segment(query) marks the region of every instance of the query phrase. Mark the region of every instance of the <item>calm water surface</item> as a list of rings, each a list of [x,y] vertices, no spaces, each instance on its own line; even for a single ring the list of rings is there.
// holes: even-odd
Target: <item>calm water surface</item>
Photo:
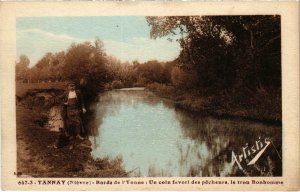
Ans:
[[[281,142],[281,126],[268,126],[263,124],[244,121],[230,120],[222,120],[211,117],[205,117],[184,111],[176,108],[173,102],[163,99],[143,89],[135,90],[115,90],[107,92],[101,95],[99,101],[95,107],[95,126],[93,136],[89,137],[92,142],[92,157],[97,158],[121,159],[126,172],[130,172],[130,176],[234,176],[240,174],[237,166],[230,163],[231,159],[232,149],[237,153],[247,144],[252,146],[258,138],[272,137],[274,146],[280,146]],[[279,162],[271,162],[273,167],[273,172],[280,174],[281,168],[277,167]]]

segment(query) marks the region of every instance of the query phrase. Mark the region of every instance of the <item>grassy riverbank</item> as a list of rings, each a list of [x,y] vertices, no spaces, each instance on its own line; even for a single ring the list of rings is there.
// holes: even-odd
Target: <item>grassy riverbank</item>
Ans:
[[[48,113],[53,104],[47,103],[47,98],[42,98],[37,96],[37,93],[51,92],[54,98],[66,85],[63,83],[43,83],[41,84],[17,84],[16,90],[17,98],[16,114],[17,136],[17,170],[20,176],[41,177],[123,177],[127,176],[122,167],[122,160],[118,159],[113,160],[107,159],[102,159],[94,160],[91,155],[91,143],[89,140],[81,141],[77,141],[76,147],[71,150],[67,147],[56,149],[53,146],[59,136],[59,132],[52,132],[47,129],[46,125],[48,121]]]
[[[162,97],[170,99],[174,101],[178,107],[194,112],[206,114],[213,115],[217,117],[224,117],[239,118],[251,120],[255,120],[268,122],[275,123],[281,123],[281,98],[280,93],[274,91],[266,90],[261,88],[256,90],[255,92],[250,90],[230,90],[214,93],[216,94],[206,94],[206,91],[204,90],[200,92],[191,90],[184,90],[176,89],[174,86],[155,83],[151,84],[147,84],[146,88],[151,91]]]

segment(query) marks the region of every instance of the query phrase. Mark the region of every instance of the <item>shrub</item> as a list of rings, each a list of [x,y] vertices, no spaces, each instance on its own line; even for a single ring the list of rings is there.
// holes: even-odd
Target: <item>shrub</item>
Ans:
[[[119,80],[114,80],[111,85],[112,88],[115,89],[119,89],[123,87],[123,83]]]
[[[171,75],[171,80],[173,84],[176,88],[185,89],[191,88],[195,86],[197,82],[197,75],[192,73],[188,73],[178,67],[174,67],[172,70]]]

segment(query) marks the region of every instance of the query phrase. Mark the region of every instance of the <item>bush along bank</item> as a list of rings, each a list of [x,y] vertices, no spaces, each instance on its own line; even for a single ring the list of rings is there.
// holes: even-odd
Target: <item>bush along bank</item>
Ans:
[[[205,94],[210,91],[203,90],[201,91],[177,89],[175,86],[156,83],[146,85],[146,89],[147,89],[162,97],[170,99],[175,102],[177,107],[190,111],[222,118],[236,118],[248,120],[261,121],[266,123],[281,124],[281,120],[282,116],[281,111],[281,92],[277,91],[266,90],[262,88],[258,88],[254,91],[245,89],[241,90],[235,89],[221,91],[213,94]]]

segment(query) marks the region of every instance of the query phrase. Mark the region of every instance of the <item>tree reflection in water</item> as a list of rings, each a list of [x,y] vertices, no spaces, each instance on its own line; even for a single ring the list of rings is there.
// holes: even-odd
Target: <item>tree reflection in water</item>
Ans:
[[[127,171],[136,170],[131,173],[131,176],[233,176],[242,174],[237,168],[237,166],[230,165],[232,149],[238,154],[247,142],[250,147],[259,137],[272,137],[276,146],[281,145],[281,127],[277,126],[271,126],[258,123],[236,120],[228,120],[216,119],[212,117],[194,114],[176,108],[173,102],[158,97],[148,91],[120,90],[115,90],[107,92],[100,96],[100,100],[95,106],[95,115],[90,124],[92,136],[89,138],[93,141],[93,149],[92,154],[95,158],[102,157],[114,158],[118,157],[122,158],[124,167]],[[261,175],[262,174],[252,172],[252,175]],[[280,166],[279,171],[281,168],[281,164],[275,163],[276,166]]]

